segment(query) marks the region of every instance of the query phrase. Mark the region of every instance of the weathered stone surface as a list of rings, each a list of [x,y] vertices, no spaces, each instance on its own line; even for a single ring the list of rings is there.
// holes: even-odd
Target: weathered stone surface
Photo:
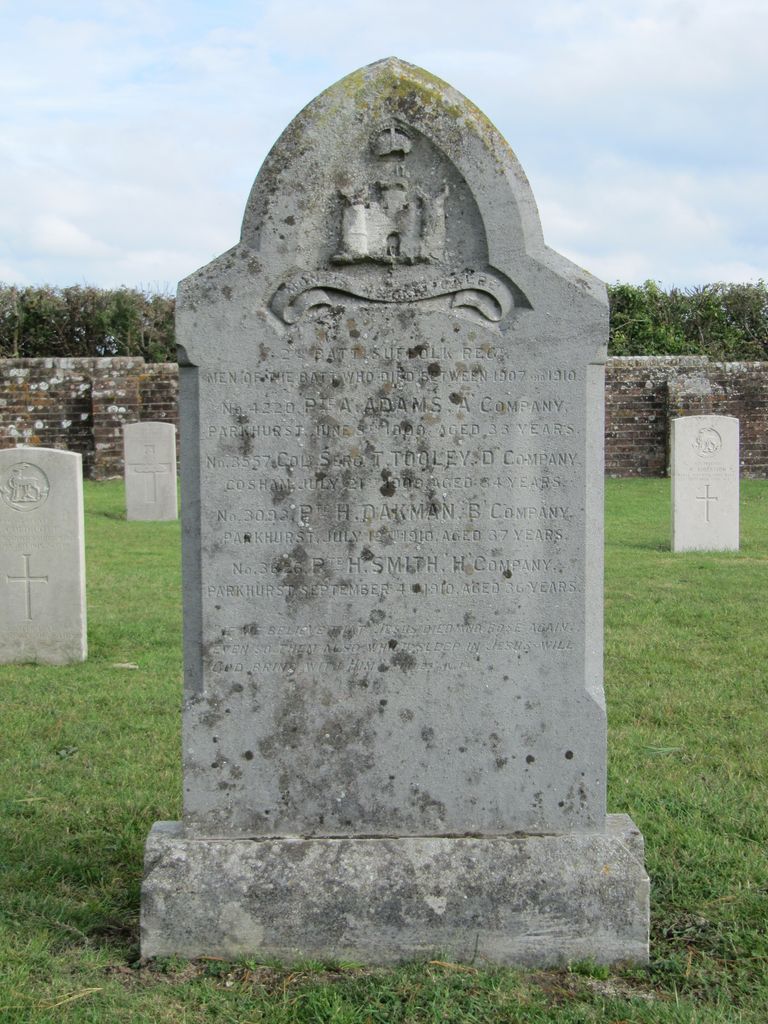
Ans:
[[[176,432],[174,424],[163,422],[142,421],[128,424],[124,427],[124,458],[127,520],[174,520],[178,517],[176,459]]]
[[[454,960],[479,959],[512,964],[557,964],[590,957],[603,964],[628,959],[644,962],[648,955],[648,879],[643,869],[643,839],[628,817],[609,816],[605,832],[536,837],[207,840],[185,838],[179,823],[157,822],[147,843],[142,905],[142,951],[145,956],[179,955],[236,958],[257,954],[276,956],[286,962],[315,957],[384,963],[428,956],[438,951]]]
[[[62,664],[84,660],[87,653],[82,478],[82,460],[79,454],[44,448],[21,447],[0,452],[0,663],[34,662],[52,664]]]
[[[181,379],[185,616],[184,810],[182,845],[159,847],[152,877],[172,868],[162,858],[198,857],[193,840],[226,839],[217,856],[234,858],[226,884],[235,892],[242,851],[270,849],[273,863],[304,850],[357,851],[337,864],[342,887],[360,850],[373,877],[394,883],[414,849],[441,851],[447,893],[464,870],[467,909],[446,929],[455,936],[469,919],[486,920],[494,855],[509,851],[511,868],[532,855],[488,837],[558,834],[572,861],[605,842],[605,717],[602,684],[602,416],[607,304],[603,285],[544,246],[531,189],[507,144],[469,101],[425,72],[392,58],[356,72],[316,99],[288,128],[264,163],[247,206],[240,244],[180,284],[177,310]],[[349,882],[382,925],[386,917],[386,883]],[[413,937],[397,942],[394,925],[374,959],[410,955]],[[307,860],[302,891],[329,883],[321,855]],[[530,957],[547,962],[560,956],[562,944],[542,939]],[[565,890],[538,876],[540,906]],[[146,950],[161,949],[160,924],[146,931]],[[572,875],[601,885],[586,860]],[[294,836],[327,840],[316,847],[296,847]],[[467,860],[476,856],[484,868],[474,881]],[[442,945],[440,929],[431,930],[423,942]],[[638,956],[632,944],[608,957]],[[277,955],[276,938],[258,946]]]
[[[197,835],[492,834],[602,828],[605,810],[605,722],[601,682],[602,486],[602,389],[608,314],[603,285],[544,247],[531,191],[510,149],[483,117],[449,86],[393,59],[359,71],[318,98],[288,127],[259,174],[246,211],[240,245],[180,285],[177,334],[181,343],[186,607],[185,823]]]
[[[676,552],[692,550],[739,550],[739,422],[735,417],[703,415],[673,419],[671,435],[672,517],[672,550]]]

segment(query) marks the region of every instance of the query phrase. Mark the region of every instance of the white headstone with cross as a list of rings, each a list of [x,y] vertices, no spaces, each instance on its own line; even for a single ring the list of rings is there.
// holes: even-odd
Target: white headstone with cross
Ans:
[[[672,419],[672,550],[676,552],[694,550],[739,550],[739,421],[736,417],[705,415]]]
[[[129,424],[124,427],[124,455],[127,520],[177,520],[176,439],[176,428],[172,423],[147,421]]]
[[[52,664],[62,664],[84,660],[87,652],[82,477],[82,459],[78,453],[32,447],[0,450],[0,663],[34,662]]]

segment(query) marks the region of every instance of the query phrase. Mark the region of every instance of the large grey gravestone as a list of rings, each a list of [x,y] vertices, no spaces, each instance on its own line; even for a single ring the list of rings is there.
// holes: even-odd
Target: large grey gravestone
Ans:
[[[676,552],[692,550],[739,550],[739,421],[735,417],[712,415],[673,418],[671,428],[672,526],[672,550]]]
[[[175,520],[178,516],[177,505],[176,432],[174,424],[164,422],[145,421],[128,424],[124,427],[124,463],[126,498],[126,516],[128,520]]]
[[[50,664],[62,664],[84,660],[87,654],[83,512],[82,457],[76,453],[51,449],[19,447],[0,451],[0,663],[36,662]]]
[[[156,824],[148,840],[142,902],[143,955],[318,956],[386,963],[434,952],[506,962],[549,963],[590,956],[603,961],[647,957],[648,891],[640,834],[626,816],[605,816],[605,715],[602,682],[602,408],[608,309],[603,285],[544,246],[533,196],[514,154],[480,112],[450,87],[415,67],[391,58],[356,72],[321,95],[292,122],[267,158],[248,201],[240,244],[180,284],[177,324],[181,359],[185,622],[184,821]]]

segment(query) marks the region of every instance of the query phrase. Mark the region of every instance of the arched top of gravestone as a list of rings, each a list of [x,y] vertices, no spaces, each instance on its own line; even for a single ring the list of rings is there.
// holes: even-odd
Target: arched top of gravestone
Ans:
[[[240,244],[181,283],[179,296],[179,333],[182,361],[206,359],[197,338],[214,329],[221,339],[218,356],[240,348],[235,335],[258,319],[268,334],[283,333],[287,327],[327,307],[350,302],[443,305],[475,317],[482,325],[504,331],[532,314],[547,316],[566,325],[601,323],[605,318],[605,288],[596,278],[545,246],[535,201],[528,180],[509,145],[479,109],[449,85],[425,71],[392,56],[358,70],[327,89],[295,117],[269,153],[255,181],[245,211]],[[589,345],[588,361],[600,361],[599,346]]]

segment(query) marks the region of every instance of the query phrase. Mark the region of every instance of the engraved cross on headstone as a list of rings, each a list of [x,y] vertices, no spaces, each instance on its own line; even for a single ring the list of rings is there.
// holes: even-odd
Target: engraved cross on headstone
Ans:
[[[140,474],[145,474],[145,501],[149,503],[155,503],[157,500],[157,476],[168,472],[168,465],[155,465],[133,464],[129,468],[134,472]]]
[[[25,583],[26,609],[26,617],[28,621],[32,621],[31,594],[31,585],[34,583],[48,583],[48,576],[35,577],[30,575],[30,570],[29,561],[31,556],[28,554],[23,554],[24,564],[24,576],[14,577],[7,575],[7,583]]]
[[[704,501],[704,516],[705,522],[710,523],[709,504],[712,501],[718,501],[718,498],[709,494],[709,482],[705,486],[705,494],[701,496],[696,496],[696,500]]]

